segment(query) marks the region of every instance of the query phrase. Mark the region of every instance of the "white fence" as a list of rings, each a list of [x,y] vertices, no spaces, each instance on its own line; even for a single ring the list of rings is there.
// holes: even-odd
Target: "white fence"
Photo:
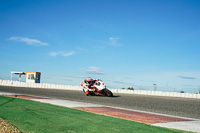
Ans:
[[[8,86],[23,87],[37,88],[41,88],[54,89],[58,89],[73,90],[82,90],[82,87],[80,86],[64,85],[51,84],[45,83],[28,83],[16,81],[6,80],[0,80],[0,85],[4,86]]]
[[[51,84],[45,83],[28,83],[16,81],[6,80],[0,80],[0,85],[5,86],[11,86],[22,87],[39,88],[56,89],[73,90],[82,90],[82,87],[80,86],[64,85]],[[114,93],[119,93],[134,94],[149,95],[162,96],[177,97],[192,98],[196,98],[200,99],[200,94],[185,93],[171,92],[154,91],[140,90],[133,90],[117,89],[109,89]]]
[[[192,98],[196,98],[200,99],[200,94],[185,93],[171,92],[154,91],[142,90],[131,90],[115,89],[109,89],[114,93],[120,93],[135,94],[148,95],[161,96],[176,97]]]

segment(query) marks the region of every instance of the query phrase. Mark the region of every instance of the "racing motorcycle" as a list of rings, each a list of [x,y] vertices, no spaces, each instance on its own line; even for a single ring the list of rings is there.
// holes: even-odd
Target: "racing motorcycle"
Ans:
[[[96,79],[94,85],[89,88],[89,95],[94,96],[100,95],[104,96],[113,97],[113,93],[108,89],[106,87],[104,82],[101,81],[103,80],[98,79],[97,81]],[[85,94],[84,88],[86,87],[86,83],[82,82],[81,85],[83,87],[83,91]]]

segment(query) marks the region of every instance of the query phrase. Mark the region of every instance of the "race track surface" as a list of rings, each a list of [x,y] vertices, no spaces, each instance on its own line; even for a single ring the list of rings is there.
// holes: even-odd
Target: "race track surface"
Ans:
[[[144,95],[126,94],[122,94],[118,93],[114,94],[114,97],[91,96],[85,96],[85,94],[81,91],[64,90],[48,89],[31,88],[17,87],[4,86],[0,86],[0,92],[7,92],[24,94],[29,95],[39,96],[53,98],[59,99],[76,101],[92,103],[105,105],[110,106],[125,108],[144,111],[148,111],[150,112],[166,114],[178,116],[185,117],[200,119],[200,99],[180,98],[169,97],[151,96]]]

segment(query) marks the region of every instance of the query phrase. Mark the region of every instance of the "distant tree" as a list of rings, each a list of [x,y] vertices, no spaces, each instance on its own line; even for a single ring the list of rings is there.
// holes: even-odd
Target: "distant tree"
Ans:
[[[183,91],[179,92],[182,93],[186,93]]]
[[[122,88],[120,89],[124,89],[126,88]]]
[[[134,90],[134,88],[132,87],[128,87],[127,90]]]

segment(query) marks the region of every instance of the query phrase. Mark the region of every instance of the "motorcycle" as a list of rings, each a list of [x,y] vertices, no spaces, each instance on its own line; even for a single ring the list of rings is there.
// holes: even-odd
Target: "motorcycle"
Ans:
[[[103,80],[98,79],[97,81],[96,79],[94,85],[89,88],[89,95],[94,96],[100,95],[103,96],[113,97],[113,93],[108,89],[106,87],[104,82],[101,81]],[[84,82],[82,82],[81,85],[83,88],[83,92],[85,93],[84,87],[85,89],[86,87],[86,83]]]

